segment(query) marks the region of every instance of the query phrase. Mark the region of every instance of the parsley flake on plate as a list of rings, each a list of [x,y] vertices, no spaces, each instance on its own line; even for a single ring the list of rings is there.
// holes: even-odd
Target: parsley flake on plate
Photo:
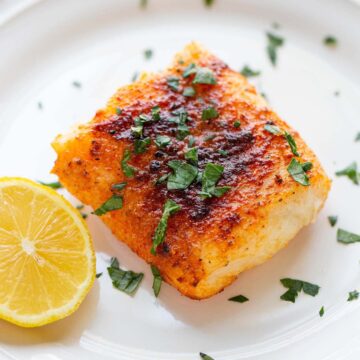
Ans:
[[[81,88],[82,86],[82,84],[78,81],[74,81],[73,80],[72,85],[77,88]]]
[[[277,51],[279,47],[283,46],[284,43],[284,39],[279,36],[269,32],[265,35],[267,35],[268,44],[266,49],[267,53],[272,65],[276,67],[277,59]]]
[[[230,301],[236,302],[240,303],[243,303],[248,301],[250,300],[246,297],[242,295],[238,295],[233,297],[232,297],[227,300]]]
[[[245,65],[240,72],[242,75],[248,78],[251,77],[256,77],[260,75],[262,73],[259,71],[253,70],[247,65]]]
[[[323,40],[324,45],[325,45],[329,47],[336,47],[338,43],[337,39],[333,36],[331,35],[326,36]]]
[[[354,291],[349,292],[347,301],[353,301],[358,299],[359,297],[359,292],[356,290],[352,290]]]
[[[203,0],[205,5],[205,6],[210,7],[214,4],[215,0]]]
[[[338,216],[328,216],[328,220],[332,228],[333,227],[336,225],[336,224],[338,220]]]
[[[349,178],[354,184],[359,185],[359,176],[357,168],[357,164],[356,162],[352,162],[351,164],[342,170],[335,172],[336,176],[345,176]]]
[[[134,295],[140,284],[143,278],[144,274],[142,273],[137,273],[130,270],[124,270],[119,267],[119,262],[114,256],[111,260],[110,268],[109,266],[107,269],[110,277],[112,281],[113,287],[119,290],[124,292],[129,295]]]
[[[122,196],[114,194],[92,213],[99,216],[101,216],[107,213],[107,212],[121,209],[123,205],[123,200]]]
[[[96,273],[96,278],[100,278],[103,274],[101,271],[100,273]]]
[[[159,294],[161,289],[162,281],[163,280],[159,271],[157,267],[153,265],[151,265],[151,269],[153,276],[153,284],[152,286],[155,297],[158,297]]]
[[[224,171],[224,167],[220,165],[211,163],[207,163],[203,172],[201,182],[202,180],[202,190],[200,193],[201,196],[205,198],[209,198],[213,196],[220,197],[230,190],[230,186],[217,187],[216,184],[220,179]]]
[[[200,352],[199,354],[202,360],[216,360],[214,359],[208,355],[204,353]]]
[[[306,169],[307,171],[309,169],[309,165],[307,165],[311,163],[305,163],[301,164],[299,161],[294,158],[293,157],[287,169],[288,172],[294,180],[304,186],[308,186],[310,185],[309,178],[306,173]],[[305,170],[304,169],[305,166]]]
[[[153,55],[153,50],[151,49],[148,49],[144,50],[144,58],[147,60],[151,59]]]
[[[339,228],[337,231],[337,241],[344,244],[349,244],[357,242],[360,242],[360,235],[355,234],[347,231],[343,229]]]
[[[152,241],[153,239],[153,244],[151,249],[151,253],[156,256],[156,250],[159,245],[164,241],[166,233],[168,221],[169,217],[177,212],[181,209],[181,208],[182,207],[172,200],[168,199],[165,203],[163,208],[163,212],[158,225],[153,236]]]
[[[307,282],[300,280],[288,278],[284,278],[280,280],[283,286],[288,289],[280,298],[282,300],[291,302],[295,303],[295,301],[299,293],[302,291],[306,294],[313,296],[313,297],[317,295],[320,289],[321,288],[317,285]]]
[[[322,317],[323,317],[323,316],[325,312],[324,306],[322,306],[319,311],[319,316]]]
[[[190,186],[192,182],[196,179],[198,173],[198,169],[194,166],[185,162],[178,160],[172,160],[168,162],[168,166],[174,171],[168,178],[167,186],[168,190],[183,190]]]
[[[360,142],[360,132],[358,132],[355,138],[355,142]]]
[[[125,176],[128,177],[133,177],[135,174],[136,170],[137,169],[132,166],[128,164],[128,162],[131,158],[131,153],[129,149],[126,149],[124,152],[123,159],[121,160],[121,164],[122,170]]]

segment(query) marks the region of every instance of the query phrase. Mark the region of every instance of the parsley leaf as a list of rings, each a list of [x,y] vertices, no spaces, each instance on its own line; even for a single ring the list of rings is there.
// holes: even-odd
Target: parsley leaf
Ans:
[[[188,147],[190,148],[194,146],[196,141],[194,137],[193,136],[189,136],[188,141]]]
[[[152,287],[154,292],[155,297],[158,297],[159,294],[161,289],[162,282],[162,278],[160,273],[157,267],[153,265],[151,265],[151,269],[153,276],[153,283]]]
[[[128,177],[133,177],[135,174],[136,170],[137,169],[127,163],[131,158],[131,153],[129,149],[126,149],[124,152],[123,159],[121,160],[121,164],[122,170],[125,176]]]
[[[150,138],[148,137],[147,137],[143,139],[136,139],[134,145],[134,153],[136,154],[140,154],[145,152],[149,146],[151,142]]]
[[[227,300],[230,301],[242,303],[247,302],[249,299],[246,297],[242,295],[239,295],[232,297]]]
[[[287,169],[288,173],[291,175],[294,180],[304,186],[308,186],[310,185],[309,178],[306,174],[301,163],[294,158],[293,157]]]
[[[295,303],[295,301],[298,295],[301,290],[306,294],[310,295],[311,296],[316,296],[321,288],[319,286],[305,281],[288,278],[285,278],[280,280],[283,286],[288,289],[284,294],[280,296],[280,299],[291,302]]]
[[[184,70],[182,76],[185,78],[189,77],[191,75],[196,73],[197,71],[196,65],[193,63],[189,64]]]
[[[270,60],[273,66],[276,66],[277,60],[277,52],[278,48],[282,46],[284,43],[284,39],[276,35],[269,32],[268,31],[267,36],[268,44],[266,49]]]
[[[174,76],[171,76],[167,78],[167,83],[170,88],[175,91],[179,91],[179,86],[180,80],[179,78]]]
[[[214,4],[215,0],[204,0],[204,2],[205,6],[210,7]]]
[[[96,278],[100,278],[103,274],[101,271],[100,273],[96,273]]]
[[[202,111],[202,120],[208,120],[217,118],[219,115],[218,111],[215,108],[211,106],[209,107],[208,107]]]
[[[74,81],[73,80],[72,85],[77,88],[81,88],[82,86],[82,84],[78,81]]]
[[[333,36],[331,35],[326,36],[323,40],[324,45],[325,45],[329,47],[336,47],[337,45],[337,39]]]
[[[115,107],[117,108],[115,110],[117,115],[121,115],[122,111],[123,110],[119,107]]]
[[[328,216],[328,220],[331,226],[334,227],[336,225],[338,218],[338,216]]]
[[[155,142],[156,145],[160,148],[166,147],[167,145],[171,144],[171,138],[169,136],[163,135],[157,135]]]
[[[233,125],[235,128],[239,128],[241,126],[241,122],[238,120],[236,120],[233,124]]]
[[[143,278],[144,274],[142,273],[136,273],[130,270],[126,271],[120,268],[118,260],[116,258],[112,258],[110,267],[107,268],[110,277],[112,281],[113,286],[117,289],[126,293],[129,295],[134,295],[140,284]]]
[[[337,231],[337,241],[344,244],[349,244],[357,242],[360,242],[360,235],[358,235],[354,233],[349,232],[343,229],[339,228]]]
[[[185,159],[188,160],[189,160],[189,162],[195,165],[197,165],[198,159],[198,152],[197,148],[190,148],[185,154]]]
[[[195,180],[198,173],[198,169],[194,166],[184,162],[177,160],[173,160],[168,162],[168,166],[174,171],[168,178],[167,186],[168,190],[184,190]]]
[[[107,200],[99,207],[92,213],[99,216],[101,216],[105,214],[110,211],[121,209],[123,205],[123,200],[122,196],[118,195],[113,195]]]
[[[360,142],[360,132],[358,132],[355,138],[355,142]]]
[[[55,189],[59,189],[63,187],[61,183],[59,181],[51,182],[46,182],[38,181],[39,183],[43,185],[51,188],[57,190]]]
[[[206,67],[198,67],[196,73],[195,77],[193,81],[194,84],[208,84],[212,85],[217,83],[216,80],[215,76],[212,70]]]
[[[359,185],[359,175],[357,169],[357,164],[358,163],[354,162],[349,165],[349,166],[342,170],[335,172],[336,176],[347,176],[354,184]]]
[[[159,121],[161,119],[160,114],[160,110],[161,112],[160,106],[156,105],[158,106],[154,106],[151,110],[152,119],[156,121]]]
[[[157,179],[155,184],[157,185],[162,183],[166,181],[164,180],[167,180],[170,175],[170,173],[168,173],[161,176],[161,177]]]
[[[188,126],[185,124],[179,124],[177,130],[176,138],[179,140],[184,140],[190,133]]]
[[[200,352],[199,354],[202,360],[214,360],[213,358],[208,355],[204,353]]]
[[[347,301],[351,301],[356,300],[359,298],[359,292],[356,290],[349,292],[348,298]]]
[[[164,206],[162,215],[153,237],[153,244],[151,249],[151,253],[156,256],[156,250],[159,245],[164,241],[166,233],[168,221],[169,217],[174,214],[181,209],[181,206],[177,204],[172,200],[167,199]]]
[[[136,137],[140,137],[142,136],[143,126],[144,125],[140,125],[136,126],[133,126],[131,127],[131,131],[132,135]]]
[[[183,109],[182,108],[173,112],[174,116],[175,114],[177,116],[168,119],[168,121],[177,123],[178,124],[176,138],[179,140],[184,140],[190,133],[188,126],[186,125],[186,121],[188,120],[187,116],[187,112]]]
[[[256,71],[251,69],[248,65],[245,65],[241,71],[240,72],[242,75],[248,78],[249,77],[255,77],[260,75],[261,73],[260,71]]]
[[[188,97],[192,97],[196,95],[195,89],[192,87],[185,87],[183,92],[183,96]]]
[[[297,146],[295,141],[291,135],[286,131],[284,131],[284,136],[288,143],[293,154],[293,155],[298,156],[299,156],[299,153],[297,151]]]
[[[264,127],[264,129],[274,135],[281,135],[282,133],[282,132],[276,125],[266,124]]]
[[[199,194],[206,198],[209,198],[213,196],[220,197],[230,190],[229,186],[220,187],[216,187],[217,182],[218,182],[222,175],[224,170],[224,167],[220,165],[211,163],[207,163],[203,172],[201,182],[202,180],[202,190]]]
[[[218,153],[223,156],[227,156],[228,155],[228,151],[221,149],[220,150],[219,148]]]
[[[142,8],[146,8],[147,6],[148,1],[146,0],[140,0],[140,7]]]
[[[320,318],[321,317],[324,315],[325,309],[324,311],[324,307],[323,305],[319,311]]]
[[[145,50],[144,51],[144,56],[146,60],[148,60],[152,58],[153,54],[153,50],[151,49],[147,49]]]
[[[313,164],[310,162],[305,162],[301,164],[302,167],[305,172],[309,171],[313,168]]]

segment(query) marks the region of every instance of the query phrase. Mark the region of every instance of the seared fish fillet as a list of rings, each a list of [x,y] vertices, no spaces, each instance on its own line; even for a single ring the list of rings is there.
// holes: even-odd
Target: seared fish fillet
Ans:
[[[106,108],[98,111],[90,123],[79,126],[67,135],[59,135],[52,144],[58,156],[53,171],[68,190],[81,201],[96,209],[115,194],[123,198],[123,208],[106,212],[101,218],[116,236],[147,262],[156,266],[165,281],[190,298],[203,299],[218,293],[234,281],[241,272],[264,262],[285,246],[302,228],[312,222],[323,205],[330,188],[330,182],[317,158],[304,142],[298,133],[277,116],[246,78],[231,69],[222,61],[193,42],[176,56],[172,65],[164,73],[144,75],[134,83],[120,88],[110,100]],[[163,240],[152,254],[154,234],[162,215],[165,202],[170,199],[182,208],[170,214]],[[219,165],[221,170],[210,183],[203,176],[208,163]],[[175,164],[191,164],[191,171],[176,173],[175,166],[169,167],[169,161],[180,160]],[[294,154],[284,134],[286,130],[297,146],[298,157]],[[124,190],[116,190],[112,185],[127,182]],[[297,168],[288,170],[292,158],[298,164]],[[185,160],[185,154],[192,146],[196,149]],[[300,180],[304,185],[296,181],[294,172],[300,172]],[[183,189],[172,188],[175,180]],[[301,166],[304,162],[311,162],[313,167]],[[160,141],[158,135],[168,135]],[[307,176],[310,184],[306,185]]]

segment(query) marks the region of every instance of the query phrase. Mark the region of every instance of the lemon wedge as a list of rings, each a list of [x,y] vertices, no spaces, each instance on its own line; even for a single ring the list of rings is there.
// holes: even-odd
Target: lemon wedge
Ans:
[[[66,317],[75,311],[83,300],[94,282],[96,262],[91,238],[86,225],[79,212],[71,204],[55,191],[47,187],[23,178],[0,178],[0,318],[24,327],[34,327],[44,325]]]

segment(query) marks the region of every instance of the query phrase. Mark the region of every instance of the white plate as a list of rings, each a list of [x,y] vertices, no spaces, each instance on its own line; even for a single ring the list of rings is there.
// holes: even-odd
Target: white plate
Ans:
[[[238,70],[245,64],[262,71],[262,76],[254,81],[280,115],[300,132],[319,157],[330,176],[354,160],[360,161],[360,144],[353,140],[360,127],[360,8],[354,3],[338,0],[277,0],[217,0],[212,9],[205,8],[201,0],[149,0],[148,9],[140,9],[138,0],[44,0],[40,1],[0,2],[3,8],[0,32],[0,175],[19,175],[35,179],[50,180],[49,172],[55,157],[49,143],[57,133],[68,130],[72,123],[88,121],[119,85],[129,82],[135,70],[160,70],[170,62],[172,55],[191,40],[197,40]],[[339,226],[360,234],[359,208],[360,189],[344,178],[334,178],[331,194],[316,223],[304,229],[288,247],[265,264],[241,275],[236,282],[222,293],[208,300],[199,302],[184,298],[171,287],[164,285],[159,298],[155,299],[151,290],[152,276],[147,265],[113,237],[97,218],[90,216],[88,222],[96,244],[99,271],[104,271],[80,309],[66,320],[38,329],[22,329],[0,321],[0,358],[40,360],[91,359],[182,360],[199,359],[198,351],[206,352],[217,360],[234,360],[253,357],[260,359],[338,359],[360,356],[360,311],[355,309],[360,302],[347,303],[347,292],[360,287],[360,245],[344,246],[336,242],[336,229],[328,226],[327,215],[339,215]],[[105,272],[109,256],[117,256],[124,267],[145,273],[145,279],[134,299],[114,289]],[[318,297],[300,296],[295,304],[280,301],[279,296],[285,291],[278,280],[284,277],[295,277],[322,285]],[[286,45],[280,49],[278,66],[273,69],[265,53],[265,30],[272,30],[285,37]],[[322,40],[326,34],[334,34],[339,40],[339,47],[331,50],[323,45]],[[226,299],[240,293],[249,297],[250,301],[244,304],[231,303]],[[149,61],[144,60],[143,51],[146,47],[154,49],[154,57]],[[325,308],[325,316],[320,319],[318,312],[323,304]],[[274,21],[282,26],[276,31],[270,27]],[[81,88],[72,87],[72,81],[81,81]],[[37,108],[40,101],[44,109]]]

